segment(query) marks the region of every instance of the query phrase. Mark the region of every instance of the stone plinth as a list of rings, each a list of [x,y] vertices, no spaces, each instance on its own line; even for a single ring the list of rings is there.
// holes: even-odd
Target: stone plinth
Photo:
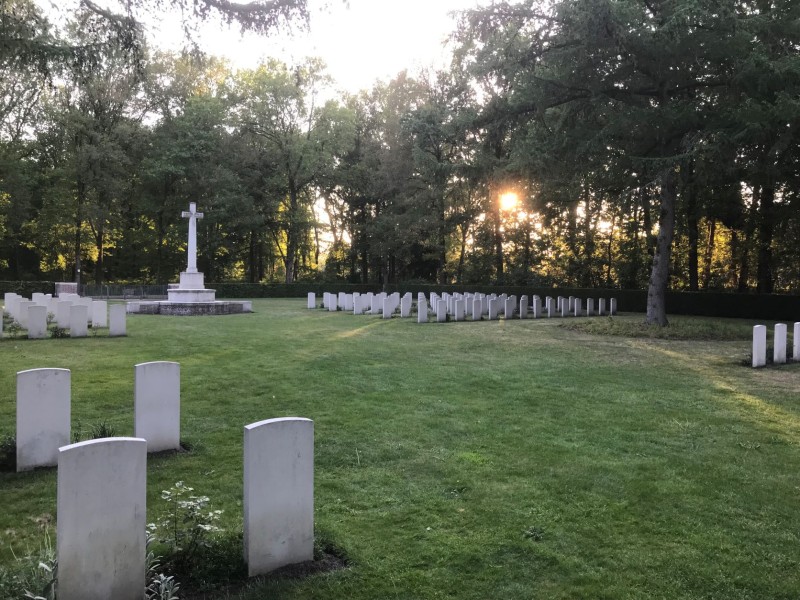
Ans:
[[[127,302],[127,313],[144,314],[153,314],[177,316],[206,316],[239,314],[252,312],[252,301],[238,301],[188,302],[151,301],[153,302]]]

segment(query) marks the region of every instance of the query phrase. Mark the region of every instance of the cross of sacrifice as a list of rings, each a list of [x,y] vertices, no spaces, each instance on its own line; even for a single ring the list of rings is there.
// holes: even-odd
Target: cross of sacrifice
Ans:
[[[196,211],[196,203],[190,202],[189,211],[182,211],[181,216],[189,219],[188,246],[188,260],[187,273],[197,273],[196,258],[196,221],[203,218],[204,214]]]

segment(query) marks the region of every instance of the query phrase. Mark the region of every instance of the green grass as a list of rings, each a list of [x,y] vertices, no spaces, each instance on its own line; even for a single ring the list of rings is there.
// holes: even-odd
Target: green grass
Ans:
[[[270,417],[301,416],[315,420],[315,519],[318,532],[349,555],[350,568],[303,579],[267,578],[217,597],[363,599],[386,598],[615,598],[796,598],[800,584],[800,365],[754,370],[739,365],[750,350],[748,322],[725,321],[738,339],[656,339],[601,335],[559,327],[560,319],[419,325],[414,321],[305,310],[305,299],[254,301],[255,314],[201,318],[129,316],[127,338],[4,340],[0,343],[0,437],[14,431],[15,371],[41,366],[72,369],[72,414],[85,428],[104,420],[121,435],[132,435],[133,364],[153,360],[175,360],[182,364],[182,436],[194,444],[190,453],[150,458],[148,469],[148,520],[155,518],[161,491],[181,479],[225,510],[222,524],[233,536],[241,527],[242,429],[245,424]],[[55,471],[43,470],[24,474],[0,473],[0,563],[40,543],[40,524],[55,514]],[[729,330],[714,320],[691,320],[695,331]],[[598,327],[608,330],[607,319],[597,318]],[[642,320],[625,316],[612,322]]]

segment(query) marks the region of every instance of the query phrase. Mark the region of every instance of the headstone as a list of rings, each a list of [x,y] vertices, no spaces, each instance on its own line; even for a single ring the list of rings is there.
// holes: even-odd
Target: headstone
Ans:
[[[428,323],[428,311],[427,302],[424,295],[422,295],[418,298],[417,305],[417,309],[418,323]]]
[[[494,320],[497,318],[498,310],[498,305],[500,301],[499,298],[489,298],[489,307],[488,320]]]
[[[793,328],[793,353],[792,358],[793,362],[800,362],[800,322],[795,322]]]
[[[137,364],[134,368],[134,437],[147,439],[147,452],[157,452],[167,450],[176,450],[180,448],[180,364],[175,362],[157,361]]]
[[[598,313],[596,313],[600,316],[604,316],[606,311],[606,302],[605,298],[599,298],[598,301]]]
[[[400,314],[401,318],[406,318],[410,317],[411,313],[412,305],[412,297],[409,293],[401,298],[400,309]]]
[[[70,327],[70,317],[72,302],[68,300],[58,300],[57,309],[55,314],[58,327],[66,329]]]
[[[124,304],[112,304],[109,311],[110,315],[109,322],[109,337],[126,336],[126,312]]]
[[[560,313],[562,312],[562,308],[566,300],[564,297],[558,295],[557,299],[556,312]]]
[[[47,309],[45,306],[37,305],[28,306],[28,313],[27,320],[28,324],[27,331],[27,337],[30,339],[42,339],[46,337],[47,331]]]
[[[68,369],[40,368],[18,372],[16,383],[16,468],[18,472],[44,466],[53,466],[57,464],[59,447],[69,444],[70,434],[70,373]]]
[[[23,299],[18,302],[17,311],[17,317],[16,319],[23,328],[28,329],[28,307],[36,305],[31,301]]]
[[[613,316],[617,315],[617,302],[616,298],[611,298],[610,301],[609,316]]]
[[[587,298],[587,302],[586,311],[587,316],[593,316],[594,314],[594,299],[592,298]]]
[[[307,561],[313,559],[314,533],[314,432],[313,421],[301,418],[277,418],[250,424],[244,427],[244,484],[243,507],[244,551],[249,576],[266,573],[286,565]]]
[[[447,321],[447,304],[446,300],[440,299],[437,303],[436,317],[438,322],[442,323]]]
[[[454,319],[456,322],[465,320],[466,304],[466,299],[460,298],[455,300],[454,307]]]
[[[72,305],[70,309],[70,337],[86,337],[88,332],[87,323],[88,325],[88,310],[85,304],[79,305]]]
[[[569,304],[566,298],[561,303],[561,317],[567,317],[569,314]]]
[[[108,327],[108,306],[107,301],[101,300],[96,300],[91,303],[92,317],[92,326],[93,328],[97,327],[104,328]]]
[[[752,356],[752,367],[762,367],[766,365],[767,329],[765,325],[755,325],[753,329]]]
[[[475,295],[472,302],[472,321],[480,321],[482,316],[483,310],[483,302],[481,298]]]
[[[347,310],[346,305],[346,293],[342,292],[338,293],[337,305],[343,310]]]
[[[572,314],[574,311],[574,307],[575,297],[573,296],[569,296],[568,299],[568,312]]]
[[[574,317],[578,317],[582,316],[582,303],[581,299],[576,297],[573,300]]]
[[[774,329],[773,358],[774,364],[786,364],[787,329],[787,325],[782,323],[776,323]]]
[[[546,308],[547,318],[552,318],[554,313],[555,312],[553,307],[554,303],[554,299],[550,296],[546,297]]]
[[[344,299],[344,306],[343,310],[349,312],[353,311],[353,294],[345,294]]]
[[[533,298],[532,311],[533,319],[537,319],[541,318],[542,314],[542,310],[541,299],[538,295],[534,295]]]
[[[528,310],[528,299],[527,295],[522,295],[520,299],[519,307],[519,311],[520,319],[526,319]]]
[[[508,297],[504,302],[504,315],[505,319],[512,319],[514,315],[514,311],[516,307],[516,300],[512,297]]]
[[[336,312],[337,310],[337,297],[335,294],[331,293],[328,297],[328,310],[331,312]]]
[[[316,308],[316,294],[313,292],[308,292],[307,297],[307,307],[308,309],[312,309]]]
[[[391,297],[387,297],[383,299],[383,319],[390,319],[392,315],[393,311],[393,301]]]
[[[362,303],[366,298],[360,295],[354,294],[353,299],[353,315],[363,315],[363,307]]]
[[[65,446],[58,451],[57,502],[58,600],[142,600],[144,595],[146,540],[146,441],[138,438],[102,438]]]

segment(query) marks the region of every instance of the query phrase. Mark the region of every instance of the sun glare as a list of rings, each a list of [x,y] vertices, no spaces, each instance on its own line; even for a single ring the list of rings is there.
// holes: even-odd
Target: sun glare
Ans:
[[[517,193],[513,192],[507,192],[500,195],[500,206],[501,210],[506,211],[511,211],[518,207],[519,202],[519,198]]]

